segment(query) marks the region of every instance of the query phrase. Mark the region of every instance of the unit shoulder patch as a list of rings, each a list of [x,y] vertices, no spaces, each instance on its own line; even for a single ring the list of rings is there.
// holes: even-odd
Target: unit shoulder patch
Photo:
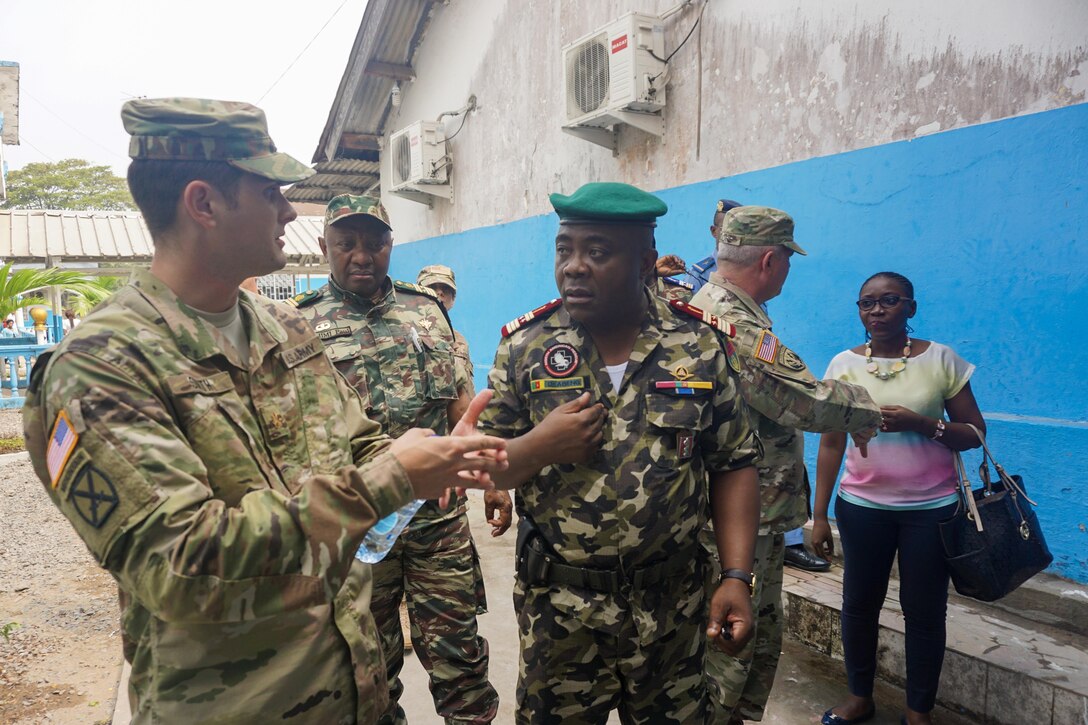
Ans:
[[[396,289],[407,292],[424,295],[438,302],[438,297],[436,293],[429,288],[417,284],[394,280],[393,284]]]
[[[713,327],[731,338],[736,334],[734,326],[730,323],[719,317],[681,300],[672,300],[668,304],[676,311],[685,315],[699,320]]]
[[[317,300],[321,295],[321,290],[311,290],[300,294],[299,294],[287,300],[286,303],[294,307],[302,307],[310,304]]]
[[[562,298],[557,298],[535,309],[516,318],[501,328],[501,336],[505,338],[509,336],[522,327],[537,320],[542,319],[562,305]]]

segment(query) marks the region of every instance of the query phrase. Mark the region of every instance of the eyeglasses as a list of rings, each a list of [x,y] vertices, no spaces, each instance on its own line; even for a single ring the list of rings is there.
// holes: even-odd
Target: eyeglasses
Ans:
[[[879,303],[880,307],[886,310],[895,308],[902,302],[906,302],[913,301],[912,298],[904,297],[894,294],[883,295],[876,299],[870,298],[865,298],[859,299],[856,303],[859,308],[863,311],[870,311]]]

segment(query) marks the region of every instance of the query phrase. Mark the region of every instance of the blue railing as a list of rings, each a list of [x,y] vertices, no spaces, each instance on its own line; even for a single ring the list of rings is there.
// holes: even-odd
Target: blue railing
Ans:
[[[34,363],[40,354],[50,348],[52,344],[35,344],[35,337],[16,337],[14,338],[0,338],[0,385],[5,393],[0,398],[0,408],[22,407],[24,399],[24,392],[29,382],[30,373]]]

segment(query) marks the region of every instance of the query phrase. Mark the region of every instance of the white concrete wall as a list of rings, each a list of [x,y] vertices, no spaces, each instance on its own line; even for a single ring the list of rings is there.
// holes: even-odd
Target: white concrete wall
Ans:
[[[672,60],[664,140],[627,128],[620,135],[619,155],[562,133],[561,46],[630,10],[661,13],[675,4],[662,0],[455,0],[438,11],[416,58],[417,80],[404,88],[404,100],[391,130],[463,105],[469,93],[477,94],[479,106],[452,143],[454,203],[437,200],[432,209],[385,194],[399,243],[513,220],[548,211],[547,193],[569,192],[589,180],[622,180],[650,189],[662,189],[1085,101],[1088,88],[1088,2],[1081,0],[915,0],[709,0],[701,27]],[[697,17],[698,3],[673,16],[666,23],[667,51],[674,49]],[[446,126],[451,134],[460,122],[453,118]]]

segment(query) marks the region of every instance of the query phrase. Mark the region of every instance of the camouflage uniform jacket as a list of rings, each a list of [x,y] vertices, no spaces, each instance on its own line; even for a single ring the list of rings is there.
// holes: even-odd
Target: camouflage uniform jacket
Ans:
[[[334,370],[313,332],[294,310],[243,291],[240,301],[250,345],[247,367],[224,337],[147,271],[137,271],[131,282],[38,361],[24,410],[27,449],[48,494],[73,525],[95,558],[119,583],[125,657],[132,665],[133,722],[242,722],[369,723],[381,714],[388,696],[376,628],[370,615],[371,569],[353,558],[371,524],[412,499],[411,485],[376,424],[366,419],[356,395]]]
[[[474,397],[475,393],[474,380],[474,370],[467,341],[465,337],[458,331],[454,329],[454,343],[453,352],[455,365],[459,366],[461,369],[458,374],[463,375],[467,382],[467,390],[470,397]]]
[[[553,606],[595,629],[616,634],[628,617],[633,617],[642,642],[649,643],[674,630],[679,620],[699,610],[705,601],[696,556],[698,532],[708,520],[707,475],[752,465],[760,447],[748,424],[748,415],[727,360],[728,339],[714,329],[647,293],[650,306],[617,393],[589,334],[560,306],[502,339],[488,380],[495,396],[480,418],[480,430],[509,439],[525,434],[555,408],[589,391],[607,410],[603,445],[591,463],[547,466],[518,489],[519,511],[527,513],[556,553],[573,566],[629,570],[685,556],[683,575],[672,580],[675,584],[615,595],[553,584],[549,595]],[[705,384],[692,395],[668,387],[680,379]],[[554,371],[561,352],[567,369]]]
[[[326,345],[329,358],[361,397],[367,416],[379,424],[390,437],[398,437],[412,427],[428,428],[443,436],[448,430],[447,409],[467,383],[463,369],[455,365],[453,332],[443,308],[429,289],[412,284],[386,280],[384,296],[376,303],[344,290],[330,278],[330,282],[315,293],[300,296],[298,310]],[[462,513],[466,506],[463,499],[442,510],[434,500],[422,506],[413,518],[410,527],[415,529]]]
[[[654,293],[666,301],[678,300],[686,302],[690,301],[694,293],[694,288],[692,284],[676,277],[668,276],[658,276],[652,286]]]
[[[779,533],[802,526],[808,520],[808,495],[802,432],[857,431],[873,428],[880,422],[879,409],[863,388],[838,381],[818,381],[800,358],[771,333],[771,320],[759,305],[742,290],[713,273],[691,302],[731,323],[737,328],[736,346],[741,359],[740,392],[751,409],[758,434],[765,447],[765,454],[758,466],[761,491],[761,517],[760,534]]]

